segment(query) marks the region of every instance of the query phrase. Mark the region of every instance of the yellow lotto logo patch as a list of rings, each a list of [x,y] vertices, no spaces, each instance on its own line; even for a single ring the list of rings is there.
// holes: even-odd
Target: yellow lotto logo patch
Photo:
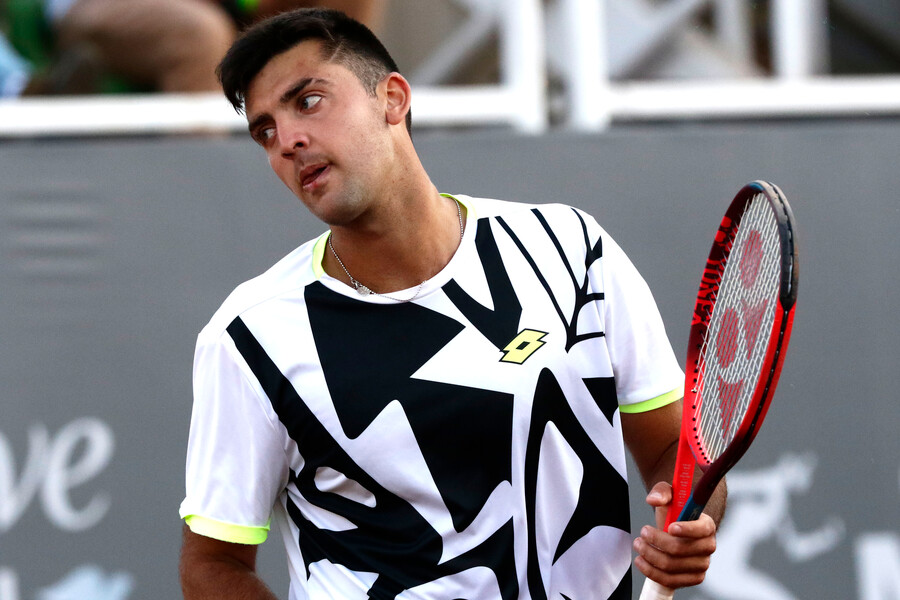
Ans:
[[[547,342],[541,341],[549,333],[528,329],[524,329],[503,349],[504,355],[500,360],[503,362],[521,364],[542,346]]]

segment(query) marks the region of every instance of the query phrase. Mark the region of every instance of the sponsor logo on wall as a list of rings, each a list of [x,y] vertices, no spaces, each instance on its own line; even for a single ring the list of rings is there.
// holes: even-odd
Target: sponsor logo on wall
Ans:
[[[791,578],[765,571],[753,563],[754,550],[762,544],[773,544],[783,552],[789,564],[809,563],[835,551],[849,536],[844,522],[838,514],[823,515],[818,525],[805,529],[798,527],[792,515],[802,514],[814,481],[817,459],[814,453],[799,454],[785,453],[774,465],[754,470],[736,470],[728,475],[728,509],[717,536],[717,548],[706,580],[701,587],[684,593],[686,600],[807,600],[790,589]],[[900,600],[900,531],[861,533],[851,540],[854,556],[850,557],[856,574],[858,600]],[[898,473],[898,492],[900,492],[900,473]],[[791,572],[790,566],[782,572]]]
[[[76,505],[70,495],[77,487],[80,493],[79,498],[84,498],[84,490],[110,464],[114,450],[114,437],[111,428],[100,419],[82,418],[68,423],[53,435],[44,424],[33,425],[28,429],[25,456],[18,461],[7,437],[0,431],[0,537],[12,529],[31,506],[37,505],[50,523],[57,529],[68,532],[83,532],[97,526],[110,510],[111,498],[107,492],[98,489]],[[0,564],[0,600],[127,600],[134,586],[132,575],[122,572],[107,574],[99,565],[87,564],[74,569],[57,581],[41,587],[32,595],[25,596],[21,593],[18,575],[14,568]]]

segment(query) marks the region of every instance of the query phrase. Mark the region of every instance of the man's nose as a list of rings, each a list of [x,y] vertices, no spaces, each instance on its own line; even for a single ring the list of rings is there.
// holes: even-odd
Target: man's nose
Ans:
[[[284,155],[292,155],[296,150],[300,150],[309,147],[309,136],[305,129],[300,124],[294,123],[288,123],[281,126],[280,131],[279,139],[281,146],[281,150]]]

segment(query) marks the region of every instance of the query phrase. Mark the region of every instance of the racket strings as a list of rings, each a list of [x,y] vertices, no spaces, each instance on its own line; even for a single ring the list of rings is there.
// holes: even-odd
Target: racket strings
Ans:
[[[768,337],[763,335],[773,326],[779,286],[781,251],[776,219],[765,196],[758,194],[749,200],[720,273],[717,291],[705,338],[699,354],[697,380],[695,389],[698,406],[695,410],[698,445],[709,462],[716,460],[733,440],[749,408],[766,353]]]

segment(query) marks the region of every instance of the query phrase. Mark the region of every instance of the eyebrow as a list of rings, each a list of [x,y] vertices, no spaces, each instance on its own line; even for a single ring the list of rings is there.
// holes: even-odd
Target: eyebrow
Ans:
[[[319,78],[307,77],[299,80],[281,95],[278,101],[280,105],[285,105],[289,103],[296,97],[302,93],[306,88],[313,84],[330,84],[329,80]],[[248,123],[248,130],[252,133],[255,128],[271,116],[267,113],[263,113]]]

